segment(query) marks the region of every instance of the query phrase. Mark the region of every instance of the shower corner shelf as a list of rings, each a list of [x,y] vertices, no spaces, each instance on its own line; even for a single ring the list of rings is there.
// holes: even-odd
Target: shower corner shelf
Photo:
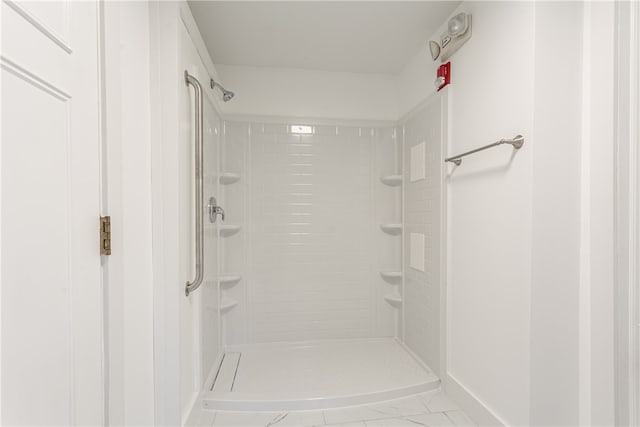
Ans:
[[[221,236],[225,237],[233,235],[237,233],[241,230],[241,226],[239,225],[232,225],[224,224],[219,226],[219,231]]]
[[[401,185],[403,180],[401,175],[388,175],[380,178],[381,182],[386,185],[391,186],[397,186]]]
[[[401,233],[402,229],[402,224],[396,223],[392,223],[388,224],[381,224],[380,227],[384,232],[389,234],[396,235]]]
[[[401,295],[397,294],[390,294],[383,297],[389,303],[394,306],[400,306],[402,303],[402,299]]]
[[[221,285],[234,284],[240,281],[242,276],[238,275],[222,275],[220,276],[219,277],[219,281]]]
[[[219,180],[220,184],[227,185],[232,184],[240,180],[241,176],[237,173],[225,172],[227,173],[222,173],[219,178]]]
[[[239,304],[237,300],[231,299],[233,298],[222,297],[218,309],[222,312],[227,311]]]
[[[381,274],[382,278],[388,281],[394,281],[398,280],[402,278],[402,272],[400,271],[390,270],[386,270],[384,271],[380,271],[380,276]]]

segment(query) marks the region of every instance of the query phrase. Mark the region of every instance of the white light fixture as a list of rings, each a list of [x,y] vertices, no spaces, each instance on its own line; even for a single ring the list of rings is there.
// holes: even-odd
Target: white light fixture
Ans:
[[[313,134],[314,132],[314,128],[313,126],[303,125],[291,125],[290,128],[290,132],[294,134]]]
[[[464,34],[468,27],[468,21],[466,13],[460,13],[451,18],[448,23],[448,27],[449,35],[453,37],[456,37]]]
[[[438,58],[441,49],[439,44],[437,42],[433,41],[429,41],[429,46],[432,58],[434,61]]]
[[[432,58],[434,61],[439,58],[443,63],[449,59],[465,42],[471,38],[471,15],[462,12],[450,18],[447,24],[447,31],[441,34],[439,43],[430,40],[429,45]]]

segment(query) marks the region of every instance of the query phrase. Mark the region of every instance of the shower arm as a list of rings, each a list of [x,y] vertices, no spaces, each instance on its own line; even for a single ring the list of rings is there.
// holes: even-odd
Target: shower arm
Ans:
[[[228,90],[224,88],[221,84],[217,82],[212,79],[210,79],[210,86],[212,90],[216,87],[218,87],[221,91],[223,95],[223,100],[224,102],[228,102],[230,100],[235,96],[234,92]]]
[[[196,276],[192,282],[186,282],[185,287],[185,295],[188,296],[200,286],[203,280],[204,274],[204,244],[203,235],[204,231],[203,214],[203,201],[204,197],[203,180],[203,112],[202,87],[198,80],[185,70],[184,74],[186,86],[190,85],[194,87],[195,139],[195,231],[195,262]]]

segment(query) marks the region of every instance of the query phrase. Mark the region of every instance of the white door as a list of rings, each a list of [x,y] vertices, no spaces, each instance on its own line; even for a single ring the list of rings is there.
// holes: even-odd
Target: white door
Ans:
[[[103,423],[102,325],[101,273],[98,236],[100,183],[99,152],[98,8],[95,2],[56,1],[50,2],[15,2],[6,0],[2,2],[1,92],[1,149],[0,154],[1,212],[0,216],[1,332],[1,425],[98,425]]]

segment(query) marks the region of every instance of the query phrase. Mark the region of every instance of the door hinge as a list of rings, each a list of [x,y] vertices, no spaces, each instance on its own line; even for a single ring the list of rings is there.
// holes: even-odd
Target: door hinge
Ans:
[[[100,255],[111,255],[111,225],[110,216],[101,216],[100,219]]]

